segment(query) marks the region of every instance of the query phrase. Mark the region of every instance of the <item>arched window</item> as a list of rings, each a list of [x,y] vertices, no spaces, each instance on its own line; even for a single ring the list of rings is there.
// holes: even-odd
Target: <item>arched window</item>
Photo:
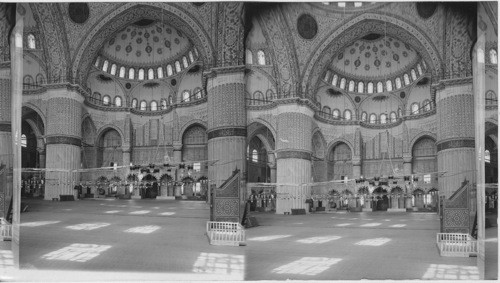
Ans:
[[[138,74],[138,80],[144,80],[144,69],[140,68],[142,69],[139,69]]]
[[[261,65],[266,65],[266,61],[265,54],[263,50],[259,50],[257,53],[258,64]]]
[[[168,101],[169,105],[172,105],[173,103],[173,98],[171,95],[168,97]]]
[[[491,64],[498,64],[498,62],[497,51],[494,49],[490,49],[489,53],[490,61]]]
[[[398,108],[398,117],[402,118],[403,117],[403,113],[401,108]]]
[[[354,92],[355,84],[355,83],[352,79],[349,83],[349,87],[348,91],[350,92]]]
[[[202,97],[202,90],[200,88],[196,88],[198,89],[195,89],[194,94],[196,99],[201,99]]]
[[[167,109],[167,101],[166,99],[162,99],[161,102],[161,109],[163,110]]]
[[[193,49],[196,56],[200,56],[199,55],[198,51],[196,47],[193,48]]]
[[[351,111],[347,109],[344,111],[344,120],[348,121],[351,120]]]
[[[171,65],[167,65],[167,76],[172,76],[173,74],[173,70]]]
[[[362,112],[361,119],[361,121],[366,122],[367,120],[367,113],[366,112]]]
[[[337,74],[333,74],[335,75],[333,76],[331,84],[334,86],[337,86],[338,79],[338,75]]]
[[[145,102],[144,100],[140,102],[140,110],[142,111],[146,111],[147,105],[146,100]]]
[[[326,82],[329,82],[330,80],[331,74],[332,74],[330,70],[327,70],[325,73],[323,80]]]
[[[189,51],[188,55],[191,63],[192,63],[196,60],[194,60],[193,52],[191,51]]]
[[[183,55],[182,60],[184,68],[187,68],[189,65],[187,58],[184,56]]]
[[[135,69],[131,68],[129,70],[129,79],[134,79],[135,77]]]
[[[103,64],[102,71],[107,72],[108,66],[109,64],[108,60],[105,60]]]
[[[28,34],[27,38],[28,48],[31,49],[36,49],[36,42],[35,37],[32,33]]]
[[[376,116],[373,112],[371,115],[370,113],[370,118],[369,123],[371,124],[375,124],[376,122]]]
[[[411,111],[412,115],[420,114],[419,113],[419,104],[415,102],[415,104],[414,102],[411,106]]]
[[[423,103],[423,107],[425,112],[427,112],[431,110],[431,104],[429,100],[424,100]]]
[[[378,82],[377,85],[377,91],[378,93],[382,93],[383,91],[383,84],[382,82]]]
[[[485,150],[485,154],[484,157],[485,163],[491,163],[491,157],[490,152],[489,150]]]
[[[402,86],[401,78],[399,77],[398,77],[395,79],[396,89],[400,89]]]
[[[417,71],[419,76],[421,76],[423,73],[422,68],[419,62],[417,65]]]
[[[116,64],[112,64],[110,74],[112,75],[116,75],[116,72],[117,68]]]
[[[159,79],[163,78],[163,69],[160,65],[160,67],[158,67],[157,71],[157,75]]]
[[[386,124],[387,122],[387,115],[385,114],[381,114],[380,117],[380,123],[382,124]]]
[[[371,92],[372,94],[374,90],[373,87],[373,82],[369,82],[367,86],[367,92],[371,94]]]
[[[181,66],[179,61],[176,61],[175,64],[175,69],[177,73],[180,73],[181,71]]]
[[[185,102],[189,102],[190,100],[190,95],[189,91],[185,90],[183,93],[182,97],[182,101]]]
[[[391,112],[390,115],[390,121],[391,123],[395,123],[397,121],[397,117],[395,112]]]
[[[138,100],[134,98],[132,101],[132,103],[131,107],[133,108],[137,108],[138,104],[137,106]]]
[[[424,60],[420,62],[422,63],[424,69],[427,69],[427,66],[425,61]]]
[[[329,118],[331,115],[331,108],[327,106],[324,106],[322,112],[324,113],[322,114],[326,116],[325,117]]]
[[[387,80],[386,83],[386,87],[387,91],[392,91],[392,82],[391,80]]]
[[[270,102],[271,101],[275,98],[274,93],[271,89],[268,89],[266,93],[266,101]]]
[[[405,72],[404,77],[403,75],[405,85],[409,85],[410,84],[410,80],[408,74],[406,73]]]
[[[110,103],[110,97],[107,95],[106,94],[103,98],[103,105],[108,106]]]
[[[361,80],[358,84],[358,90],[357,88],[358,93],[363,93],[364,91],[364,84]]]
[[[246,64],[250,64],[249,65],[253,64],[253,55],[251,51],[252,50],[246,49],[246,56],[245,61],[246,59]]]
[[[114,100],[114,105],[117,107],[121,107],[122,105],[122,100],[120,96],[116,96]]]
[[[254,163],[258,162],[258,153],[256,149],[253,149],[252,152],[252,162],[256,162]]]
[[[495,105],[497,104],[497,100],[495,92],[494,92],[490,90],[486,93],[485,98],[485,104],[488,105]]]
[[[157,111],[158,109],[157,105],[158,107],[158,105],[156,101],[153,101],[150,103],[151,111]]]
[[[124,78],[125,76],[125,67],[121,66],[123,67],[120,67],[119,76],[120,78]]]
[[[100,56],[98,56],[95,62],[94,66],[97,68],[99,68],[100,60]]]
[[[264,103],[264,96],[261,91],[257,91],[253,93],[253,104],[255,105],[259,105]]]
[[[347,178],[352,177],[352,154],[351,150],[347,144],[343,143],[338,143],[328,154],[327,160],[327,164],[328,180],[342,180]]]
[[[27,76],[24,76],[23,81],[23,89],[29,89],[34,88],[34,82],[33,78],[29,75],[25,75]]]
[[[36,78],[36,82],[37,86],[40,86],[44,84],[44,78],[42,74],[37,74]]]
[[[335,109],[332,111],[332,115],[334,119],[338,119],[340,116],[340,111],[337,109]]]
[[[150,80],[154,79],[154,71],[151,67],[148,71],[148,79]]]
[[[97,92],[95,92],[94,95],[94,103],[99,104],[101,103],[101,94]]]
[[[417,80],[417,76],[415,70],[413,69],[411,69],[411,76],[413,81]]]
[[[27,147],[27,138],[25,134],[22,134],[21,137],[21,146],[23,147]]]
[[[345,89],[346,83],[346,79],[344,78],[342,78],[340,82],[340,87],[341,89]]]

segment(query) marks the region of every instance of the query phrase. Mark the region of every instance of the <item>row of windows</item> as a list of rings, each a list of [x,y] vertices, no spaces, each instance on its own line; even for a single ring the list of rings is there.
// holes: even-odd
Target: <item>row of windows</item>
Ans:
[[[23,79],[23,89],[34,89],[44,84],[45,80],[43,75],[40,72],[36,77],[36,82],[31,75],[25,75]]]
[[[266,65],[266,58],[265,54],[263,50],[258,50],[257,53],[257,62],[255,62],[259,65]],[[246,50],[246,64],[250,64],[248,65],[254,64],[253,61],[253,54],[251,50],[247,49]]]
[[[416,67],[411,69],[409,74],[405,72],[402,77],[397,77],[392,80],[388,79],[384,84],[382,81],[376,82],[378,83],[370,82],[366,83],[362,81],[357,82],[357,83],[353,80],[347,81],[347,79],[338,75],[333,73],[329,69],[325,74],[324,81],[332,85],[350,92],[367,93],[381,93],[385,91],[393,91],[395,85],[395,89],[401,89],[403,85],[407,86],[409,85],[423,75],[424,71],[422,67],[426,68],[425,61],[422,61],[422,65],[419,62]]]
[[[155,69],[151,68],[146,70],[142,68],[137,69],[132,67],[128,68],[124,66],[119,67],[117,64],[113,63],[106,59],[101,62],[101,58],[99,55],[97,58],[94,65],[97,68],[111,75],[133,80],[133,79],[142,80],[146,80],[161,79],[165,77],[169,77],[181,72],[185,69],[189,67],[189,65],[195,62],[195,56],[198,57],[198,52],[196,48],[194,48],[194,54],[192,50],[188,51],[188,56],[183,56],[181,60],[175,61],[174,65],[168,64],[166,66],[166,73],[162,66]]]

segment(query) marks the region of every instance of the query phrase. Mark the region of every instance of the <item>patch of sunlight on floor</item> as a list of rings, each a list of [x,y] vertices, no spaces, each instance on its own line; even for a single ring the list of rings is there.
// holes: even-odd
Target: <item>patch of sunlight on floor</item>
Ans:
[[[35,222],[31,222],[21,223],[20,226],[27,227],[34,227],[46,225],[59,223],[61,221],[37,221]]]
[[[362,219],[360,220],[372,221],[374,219]]]
[[[384,219],[384,221],[392,221],[389,219]]]
[[[256,237],[252,238],[246,240],[253,241],[269,241],[284,238],[291,237],[291,235],[273,235],[269,236]]]
[[[324,237],[318,236],[320,237],[314,237],[303,239],[297,240],[296,242],[307,244],[320,244],[325,243],[342,238],[339,236],[322,236]]]
[[[337,258],[315,257],[303,257],[303,258],[274,269],[272,272],[279,274],[286,274],[309,275],[316,275],[328,269],[333,265],[337,263],[343,259]]]
[[[59,260],[79,262],[86,262],[98,256],[103,252],[112,247],[108,245],[85,244],[81,244],[77,243],[69,246],[49,253],[42,256],[42,259],[51,260]]]
[[[159,209],[159,207],[151,207],[154,209]]]
[[[361,227],[372,227],[379,226],[383,223],[369,223],[361,225]]]
[[[428,268],[422,279],[445,280],[475,280],[479,280],[479,269],[475,266],[461,266],[457,265],[435,264],[431,264]]]
[[[159,215],[168,216],[176,214],[176,212],[162,212],[164,213],[159,213]]]
[[[351,220],[357,220],[359,218],[351,218]]]
[[[147,226],[141,226],[132,228],[125,230],[125,232],[132,233],[136,233],[147,234],[152,233],[161,228],[162,227],[154,225],[151,225]]]
[[[244,268],[245,264],[243,255],[237,255],[214,253],[201,253],[198,257],[196,261],[193,266],[193,272],[198,273],[218,274],[227,275],[235,275],[243,277],[244,273]]]
[[[122,211],[123,210],[111,210],[109,211],[104,212],[108,214],[118,213]]]
[[[302,225],[304,223],[291,223],[297,225]]]
[[[92,230],[104,227],[111,225],[110,223],[81,223],[83,224],[79,224],[65,227],[68,229],[77,230]]]
[[[74,209],[72,209],[62,209],[65,211],[70,211]]]
[[[13,254],[11,250],[0,250],[0,270],[6,269],[14,266]]]
[[[336,226],[342,227],[354,224],[352,223],[343,223],[341,224],[337,224]]]
[[[407,225],[405,224],[396,224],[394,225],[389,226],[391,227],[398,228],[404,227]]]
[[[369,239],[365,240],[355,243],[355,245],[373,246],[380,246],[385,244],[390,241],[392,240],[388,238],[375,238],[373,239]]]
[[[150,213],[150,211],[148,210],[140,210],[138,211],[131,212],[128,214],[138,215]]]

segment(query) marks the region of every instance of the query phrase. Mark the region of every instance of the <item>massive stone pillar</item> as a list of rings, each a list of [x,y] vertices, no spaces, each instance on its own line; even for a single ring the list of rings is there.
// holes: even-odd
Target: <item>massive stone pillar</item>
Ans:
[[[50,169],[46,173],[45,199],[59,198],[60,195],[75,195],[74,188],[75,184],[80,182],[79,173],[72,171],[80,168],[81,158],[81,118],[83,98],[79,93],[68,89],[57,89],[50,92],[48,101],[46,135],[46,168]]]
[[[2,185],[0,188],[0,217],[5,217],[8,209],[10,199],[12,195],[12,146],[11,123],[11,103],[10,62],[0,62],[0,173],[0,181]]]
[[[276,213],[281,214],[285,212],[291,212],[291,209],[305,209],[308,211],[305,201],[310,194],[310,187],[301,185],[311,183],[312,135],[312,121],[313,111],[306,106],[290,105],[279,106],[279,114],[277,118],[277,141],[276,145],[277,159],[277,200]]]

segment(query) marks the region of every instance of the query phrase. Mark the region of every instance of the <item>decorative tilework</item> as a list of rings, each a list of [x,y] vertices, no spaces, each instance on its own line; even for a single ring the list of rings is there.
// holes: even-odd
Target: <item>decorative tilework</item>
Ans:
[[[455,139],[453,140],[448,140],[444,142],[441,142],[437,144],[437,151],[440,151],[448,149],[459,148],[474,148],[475,146],[475,141],[470,139]]]
[[[78,146],[80,147],[82,143],[81,144],[81,139],[73,137],[65,136],[48,136],[46,139],[46,143],[47,145],[52,144],[66,144]]]
[[[81,137],[81,120],[82,104],[74,99],[60,97],[58,98],[53,98],[49,99],[48,104],[48,112],[46,132],[47,135],[65,135],[77,137]]]
[[[246,129],[247,128],[223,128],[225,129],[220,129],[208,132],[208,139],[219,138],[217,137],[237,136],[242,136],[246,137],[247,134]]]
[[[286,150],[284,151],[278,151],[277,154],[277,159],[281,159],[294,158],[300,159],[311,160],[312,158],[312,154],[309,152],[298,151],[292,150]]]

